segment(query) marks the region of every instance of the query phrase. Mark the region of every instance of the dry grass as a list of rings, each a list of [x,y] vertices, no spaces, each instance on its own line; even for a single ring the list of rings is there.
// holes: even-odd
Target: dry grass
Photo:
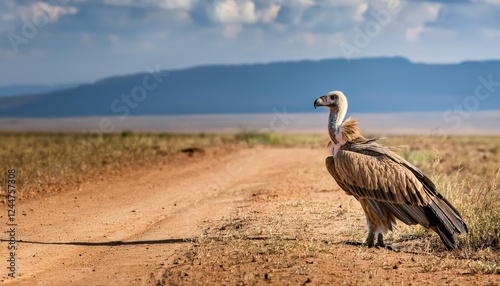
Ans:
[[[275,145],[287,147],[298,147],[321,148],[329,141],[325,139],[324,136],[319,135],[305,134],[290,134],[262,133],[242,130],[241,132],[235,135],[235,139],[242,141],[246,143],[251,147],[258,145]]]

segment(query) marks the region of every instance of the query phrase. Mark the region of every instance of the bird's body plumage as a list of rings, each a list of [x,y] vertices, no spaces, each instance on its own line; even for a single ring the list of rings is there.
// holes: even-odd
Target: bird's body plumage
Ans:
[[[444,244],[450,249],[457,248],[452,234],[467,233],[467,227],[457,210],[443,197],[436,190],[435,186],[430,179],[417,168],[387,147],[380,144],[374,139],[367,139],[361,135],[357,121],[351,118],[343,122],[343,117],[338,115],[346,112],[347,101],[342,93],[332,92],[341,99],[329,105],[325,104],[331,99],[321,97],[314,104],[330,107],[329,131],[332,142],[332,156],[326,157],[326,166],[329,172],[339,185],[346,193],[355,197],[360,203],[366,215],[368,231],[368,237],[366,243],[370,246],[374,246],[374,238],[378,238],[377,245],[384,246],[382,235],[393,229],[397,219],[409,225],[419,224],[433,230],[439,234]],[[346,105],[339,106],[338,101],[343,105],[344,100]]]

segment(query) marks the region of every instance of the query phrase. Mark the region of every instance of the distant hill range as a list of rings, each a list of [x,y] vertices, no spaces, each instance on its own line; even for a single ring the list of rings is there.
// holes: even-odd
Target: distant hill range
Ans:
[[[0,86],[0,98],[5,97],[18,95],[35,94],[47,93],[59,90],[67,89],[72,88],[78,86],[77,84],[62,84],[58,85],[18,85],[4,86]]]
[[[286,112],[312,112],[314,99],[331,90],[343,90],[349,99],[350,113],[375,112],[439,111],[460,109],[465,111],[478,110],[500,110],[500,61],[467,62],[456,64],[427,64],[413,63],[403,58],[371,58],[351,60],[338,59],[315,61],[284,62],[264,64],[226,65],[205,66],[176,70],[111,77],[97,82],[45,93],[0,98],[0,117],[59,117],[125,115],[212,114],[245,113],[268,113],[286,108]]]

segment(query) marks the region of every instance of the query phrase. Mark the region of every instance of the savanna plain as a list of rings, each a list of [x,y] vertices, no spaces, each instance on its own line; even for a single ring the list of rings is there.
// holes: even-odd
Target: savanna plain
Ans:
[[[395,151],[424,171],[435,183],[438,189],[461,213],[469,229],[469,234],[457,237],[460,249],[447,252],[436,234],[416,226],[406,226],[401,223],[384,239],[393,249],[369,248],[354,243],[364,241],[366,235],[364,215],[358,202],[340,189],[325,168],[324,161],[329,154],[326,135],[256,133],[243,131],[236,134],[212,135],[153,134],[126,132],[111,134],[52,133],[0,133],[0,182],[2,198],[0,206],[0,224],[3,228],[0,255],[1,283],[15,285],[344,285],[500,285],[500,136],[390,136],[380,139],[380,143],[394,147]],[[16,168],[16,194],[17,250],[16,278],[8,278],[7,199],[7,169]]]

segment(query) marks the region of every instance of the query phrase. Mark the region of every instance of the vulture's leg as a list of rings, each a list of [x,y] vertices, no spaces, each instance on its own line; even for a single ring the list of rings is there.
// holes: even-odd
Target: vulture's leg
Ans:
[[[369,230],[367,239],[366,239],[365,243],[368,247],[372,247],[374,246],[374,242],[375,234],[373,231]]]
[[[393,249],[390,245],[386,245],[383,240],[383,234],[381,233],[378,234],[377,242],[377,246],[379,247],[383,247],[389,250],[393,250]]]
[[[374,215],[372,211],[368,205],[366,200],[364,199],[360,199],[359,201],[361,205],[366,216],[366,224],[368,231],[368,236],[365,242],[365,244],[369,247],[374,247],[375,231],[377,229],[376,225],[377,221],[374,219]]]
[[[388,230],[392,230],[392,222],[394,221],[394,217],[388,212],[380,206],[375,202],[371,202],[364,199],[359,199],[360,203],[365,213],[366,217],[366,222],[368,230],[368,236],[365,243],[368,247],[378,246],[376,247],[386,247],[384,242],[382,233]],[[377,237],[377,241],[375,245],[375,237]]]
[[[381,233],[378,234],[377,242],[377,246],[381,247],[385,247],[385,245],[383,239],[383,234]]]

